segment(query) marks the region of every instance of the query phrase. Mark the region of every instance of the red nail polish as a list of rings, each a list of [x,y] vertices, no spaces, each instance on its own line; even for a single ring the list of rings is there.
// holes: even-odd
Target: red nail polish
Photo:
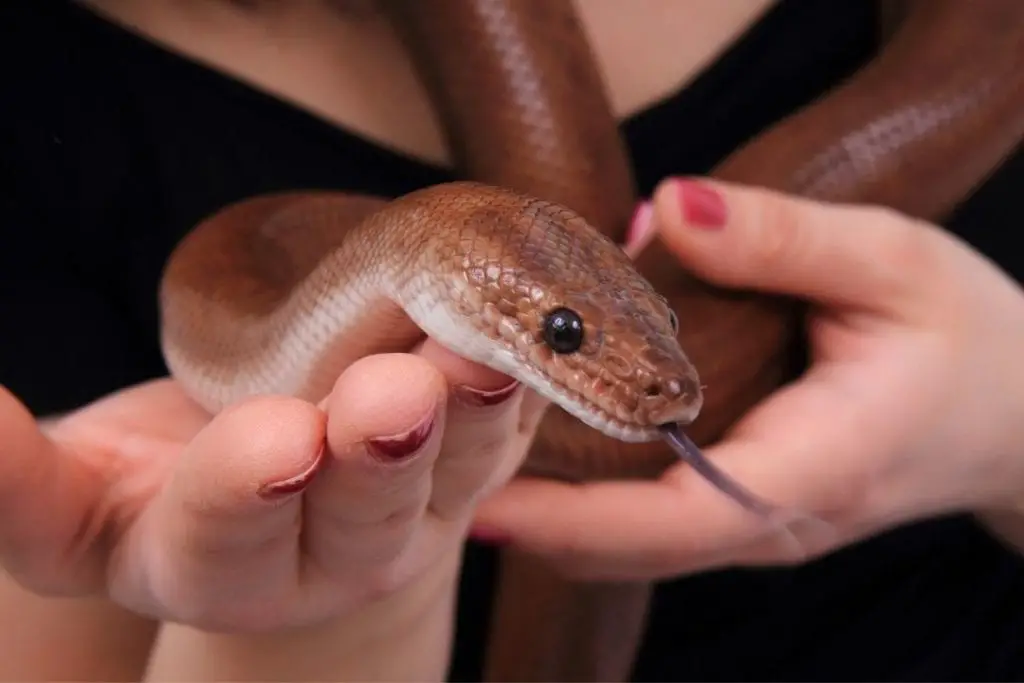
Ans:
[[[397,435],[385,437],[379,437],[367,440],[367,447],[370,452],[379,459],[386,462],[392,462],[407,459],[418,453],[428,440],[433,430],[435,422],[435,415],[433,409],[419,424],[408,431]]]
[[[469,535],[470,539],[480,544],[498,547],[506,546],[511,542],[511,538],[509,534],[497,529],[482,525],[471,527]]]
[[[278,500],[292,496],[301,492],[312,482],[320,468],[323,458],[325,448],[323,444],[311,464],[298,474],[280,481],[267,483],[260,487],[257,492],[260,497],[266,500]]]
[[[644,201],[639,204],[634,212],[626,238],[626,246],[634,244],[644,238],[648,232],[652,224],[653,206],[650,201]]]
[[[509,385],[493,391],[482,390],[463,385],[458,385],[453,388],[453,392],[457,400],[466,405],[477,407],[494,406],[510,399],[516,392],[520,385],[517,381],[512,381]]]
[[[681,180],[676,183],[684,220],[692,226],[696,227],[717,229],[725,225],[727,217],[727,208],[724,200],[717,190],[705,184],[690,180]]]

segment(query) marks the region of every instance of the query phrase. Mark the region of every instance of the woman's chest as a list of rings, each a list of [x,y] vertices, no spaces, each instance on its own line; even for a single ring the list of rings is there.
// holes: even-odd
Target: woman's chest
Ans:
[[[447,163],[448,153],[433,108],[408,56],[383,19],[354,16],[333,10],[324,2],[300,2],[287,14],[259,17],[220,2],[202,13],[187,10],[188,4],[166,1],[88,0],[92,6],[171,48],[273,94],[371,140],[433,163]],[[576,9],[606,81],[612,108],[623,119],[682,87],[711,62],[770,7],[776,0],[638,0],[627,5],[619,0],[575,0]]]

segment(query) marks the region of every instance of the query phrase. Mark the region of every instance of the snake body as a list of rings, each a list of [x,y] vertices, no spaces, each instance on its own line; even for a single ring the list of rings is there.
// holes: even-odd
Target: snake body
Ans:
[[[632,265],[617,251],[636,200],[628,159],[596,63],[570,0],[379,0],[431,97],[460,174],[471,181],[427,189],[391,202],[333,192],[303,192],[245,200],[204,221],[173,254],[161,290],[164,350],[172,371],[199,401],[213,410],[241,397],[266,391],[322,396],[345,364],[367,353],[407,348],[425,331],[468,357],[509,373],[553,400],[523,471],[571,480],[655,476],[676,458],[651,430],[660,420],[687,422],[697,443],[713,442],[751,406],[792,375],[787,360],[798,330],[798,306],[772,297],[716,290],[688,276],[657,242]],[[756,137],[719,165],[714,176],[826,199],[878,203],[933,221],[948,213],[1015,149],[1024,135],[1024,4],[1016,0],[888,0],[894,27],[878,57],[835,90]],[[626,677],[643,628],[648,584],[581,584],[561,580],[531,558],[513,551],[505,554],[487,674],[490,680],[620,680]],[[570,309],[583,321],[586,348],[559,354],[545,338],[545,321],[558,309]]]
[[[197,227],[178,246],[162,279],[163,347],[169,368],[188,393],[212,413],[250,396],[269,393],[287,394],[316,402],[327,396],[340,371],[366,354],[409,350],[424,333],[466,358],[508,374],[564,408],[583,423],[622,441],[640,442],[660,439],[659,425],[692,422],[701,408],[700,378],[676,339],[675,313],[634,268],[621,249],[572,210],[503,188],[471,183],[452,183],[427,188],[386,203],[339,193],[286,194],[259,197],[232,205]]]

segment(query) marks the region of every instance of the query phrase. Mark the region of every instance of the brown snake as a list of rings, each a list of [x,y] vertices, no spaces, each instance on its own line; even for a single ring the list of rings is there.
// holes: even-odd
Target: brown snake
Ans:
[[[678,457],[660,439],[657,424],[697,419],[689,431],[701,445],[715,440],[741,415],[788,376],[783,357],[796,337],[799,308],[790,302],[752,294],[717,291],[690,278],[656,242],[633,265],[617,250],[636,200],[627,156],[593,56],[570,0],[381,0],[432,98],[461,176],[493,187],[459,184],[429,188],[390,203],[338,193],[306,193],[254,198],[217,213],[187,237],[169,262],[162,289],[164,350],[172,371],[198,400],[213,410],[244,396],[272,390],[319,398],[346,364],[367,353],[406,348],[422,329],[469,357],[515,376],[557,403],[544,419],[524,471],[572,480],[655,476]],[[1014,0],[919,0],[902,5],[898,25],[878,58],[823,99],[776,125],[730,157],[714,172],[717,177],[828,199],[882,204],[935,221],[961,201],[1016,148],[1024,132],[1024,4]],[[627,676],[642,630],[649,585],[578,584],[561,580],[531,559],[512,552],[505,557],[487,676],[491,680],[620,680]],[[581,322],[583,335],[565,332]],[[676,334],[670,309],[681,321]]]

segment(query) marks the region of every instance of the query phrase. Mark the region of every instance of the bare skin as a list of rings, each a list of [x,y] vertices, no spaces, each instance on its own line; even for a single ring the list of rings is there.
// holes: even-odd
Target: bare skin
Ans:
[[[437,164],[448,158],[423,98],[391,40],[375,19],[353,12],[339,14],[322,3],[222,3],[96,0],[93,5],[136,26],[184,52],[288,99],[334,123]],[[682,85],[767,6],[765,2],[703,4],[699,17],[690,3],[640,3],[628,19],[618,14],[613,1],[580,2],[585,23],[592,29],[602,64],[610,76],[613,100],[621,117]],[[791,560],[774,547],[745,546],[747,530],[724,508],[719,515],[706,516],[708,526],[683,529],[696,535],[675,543],[672,530],[651,523],[647,537],[624,528],[617,537],[598,525],[591,566],[610,576],[662,576],[711,566],[722,561],[775,562]],[[980,482],[970,492],[954,488],[965,484],[958,478],[933,477],[934,487],[917,491],[923,502],[897,498],[907,489],[891,483],[885,491],[894,496],[876,509],[853,509],[854,522],[843,542],[890,522],[895,516],[929,514],[937,498],[977,507],[997,506],[1012,515],[1014,495],[1020,488],[1012,462],[994,457],[986,462],[995,476]],[[566,523],[547,536],[538,537],[529,517],[549,504],[564,506],[560,491],[529,492],[517,487],[509,490],[511,496],[529,495],[525,498],[498,498],[488,510],[492,524],[534,549],[563,548],[566,530],[588,528],[572,518],[571,509],[591,522],[601,519],[585,507],[567,508]],[[155,678],[224,677],[223,658],[182,674],[167,652],[205,646],[235,662],[256,662],[269,648],[267,639],[211,643],[200,631],[166,628],[150,674]],[[133,631],[144,636],[154,627],[104,612],[105,606],[93,613],[89,603],[83,603],[79,617],[66,613],[38,622],[41,629],[79,618],[82,652],[92,641],[95,653]],[[75,671],[31,668],[3,674],[10,678],[113,678],[109,668],[91,668],[80,660]],[[81,414],[56,423],[66,436],[83,426]],[[282,637],[276,661],[286,664],[298,654]],[[268,676],[266,666],[231,671],[232,676]],[[684,479],[672,476],[662,492],[675,497]],[[741,277],[736,282],[746,286],[771,288],[774,284]],[[688,550],[666,560],[663,547],[669,543]],[[1005,451],[1012,435],[1002,435],[989,451]],[[612,509],[595,496],[587,499],[610,515]],[[603,548],[601,542],[619,538],[634,541]],[[821,491],[794,491],[792,497],[813,496],[822,495]],[[680,60],[680,45],[693,46],[693,53]],[[635,559],[639,567],[623,561],[623,547]],[[395,90],[376,91],[382,82],[393,83]],[[116,625],[102,633],[100,618]],[[1012,300],[997,286],[997,298]],[[682,254],[699,268],[699,258]],[[389,107],[388,101],[402,101],[401,108]],[[651,46],[664,46],[661,52],[650,53]],[[325,678],[322,668],[309,675]],[[805,283],[812,291],[821,283]],[[741,549],[721,546],[736,542]],[[124,660],[135,667],[133,655]],[[678,511],[667,507],[674,519]]]
[[[430,162],[444,164],[448,156],[424,94],[394,38],[372,11],[372,3],[361,0],[295,0],[288,3],[190,0],[83,0],[83,4],[181,53],[289,101],[342,127]],[[685,84],[772,4],[770,0],[719,0],[685,4],[666,0],[641,0],[625,14],[616,0],[589,0],[577,3],[608,78],[613,105],[620,116],[628,116]],[[88,599],[57,602],[28,593],[4,575],[0,577],[0,599],[22,617],[13,625],[21,626],[27,613],[37,623],[34,632],[46,631],[77,645],[67,657],[53,658],[38,649],[23,646],[26,628],[0,629],[0,649],[19,654],[0,660],[0,680],[137,679],[141,673],[158,626],[105,601]],[[158,656],[159,668],[150,675],[174,677],[173,657]],[[183,637],[179,628],[163,635],[163,647],[175,649]],[[82,422],[81,415],[50,423],[65,430]],[[103,653],[118,653],[116,661]]]
[[[434,163],[445,163],[448,158],[434,114],[402,48],[382,18],[357,10],[373,2],[311,0],[253,3],[207,2],[200,0],[82,0],[91,7],[176,50],[281,97],[372,140]],[[671,0],[638,0],[625,13],[619,0],[577,0],[576,7],[596,49],[599,64],[606,76],[614,110],[622,119],[684,86],[772,4],[772,0],[699,0],[682,3]]]
[[[646,240],[658,234],[684,265],[714,283],[796,296],[813,304],[807,323],[813,363],[801,378],[765,399],[706,453],[733,475],[779,503],[829,522],[831,529],[794,526],[801,543],[793,545],[715,493],[685,466],[673,467],[655,482],[606,482],[573,487],[541,480],[516,480],[483,504],[477,517],[480,531],[550,558],[571,575],[605,579],[663,579],[725,566],[783,565],[802,562],[900,524],[949,513],[973,512],[1019,552],[1024,546],[1024,432],[1018,418],[1024,408],[1024,371],[1015,360],[1024,338],[1024,292],[1019,284],[965,243],[933,225],[878,208],[817,203],[772,192],[704,181],[700,185],[718,192],[724,223],[712,227],[684,218],[681,188],[695,186],[676,178],[664,182],[654,196]]]

